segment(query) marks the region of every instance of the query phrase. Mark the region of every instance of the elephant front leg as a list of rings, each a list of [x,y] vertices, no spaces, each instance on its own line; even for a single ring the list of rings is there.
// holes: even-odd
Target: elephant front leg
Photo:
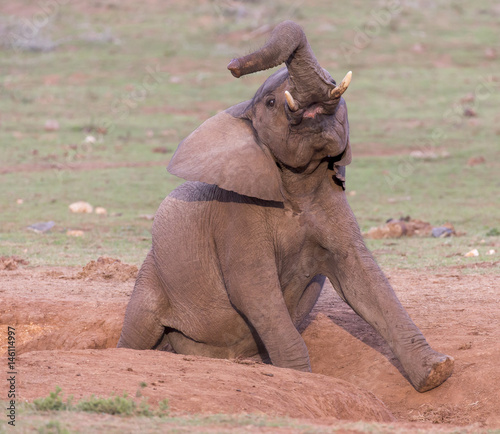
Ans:
[[[274,258],[264,252],[258,257],[248,257],[248,251],[233,251],[230,262],[222,261],[225,285],[231,304],[245,320],[253,331],[254,339],[258,336],[265,348],[273,365],[303,371],[311,371],[308,351],[306,345],[294,324],[287,308],[274,264]],[[224,331],[229,334],[240,332],[236,329]],[[248,264],[253,264],[249,268]]]
[[[438,386],[450,376],[453,370],[453,358],[435,351],[430,346],[421,332],[411,319],[399,301],[391,286],[360,237],[346,246],[344,250],[335,254],[330,264],[328,276],[332,284],[341,297],[352,307],[355,312],[376,329],[385,340],[401,363],[413,387],[420,392],[425,392]]]
[[[352,307],[355,312],[376,329],[385,340],[401,363],[415,389],[420,392],[425,392],[440,385],[452,374],[454,361],[452,357],[437,352],[432,349],[421,332],[411,319],[399,301],[390,284],[366,247],[355,218],[343,194],[338,193],[336,200],[335,214],[328,214],[329,218],[325,220],[322,243],[323,248],[318,246],[317,259],[325,269],[325,273],[340,296]]]
[[[260,276],[246,279],[230,280],[228,287],[228,293],[231,303],[254,330],[264,345],[273,365],[303,371],[311,371],[308,351],[305,343],[296,328],[291,318],[285,303],[277,277],[265,274]]]

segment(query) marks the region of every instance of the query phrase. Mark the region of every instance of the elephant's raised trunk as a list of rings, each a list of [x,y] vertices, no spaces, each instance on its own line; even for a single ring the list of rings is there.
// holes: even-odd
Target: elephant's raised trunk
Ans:
[[[311,48],[301,27],[292,21],[285,21],[275,27],[268,42],[259,50],[246,56],[232,60],[227,67],[236,78],[244,75],[267,69],[286,63],[289,74],[290,89],[286,98],[288,106],[291,111],[296,111],[300,108],[304,108],[313,103],[323,102],[340,97],[350,83],[350,72],[338,87],[329,75],[319,64]]]

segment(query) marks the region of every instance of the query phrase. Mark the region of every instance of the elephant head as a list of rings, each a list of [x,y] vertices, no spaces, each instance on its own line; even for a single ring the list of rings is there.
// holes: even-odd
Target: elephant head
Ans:
[[[328,72],[319,65],[301,27],[290,21],[285,21],[274,29],[268,42],[258,51],[230,62],[228,68],[235,77],[274,67],[283,63],[287,66],[279,70],[267,79],[251,100],[240,103],[209,119],[181,142],[168,167],[169,172],[190,181],[200,181],[245,195],[261,199],[283,202],[284,193],[281,175],[284,169],[307,174],[313,173],[320,164],[328,164],[333,180],[338,184],[344,186],[345,165],[350,164],[351,156],[346,104],[342,97],[351,80],[350,71],[338,86]]]

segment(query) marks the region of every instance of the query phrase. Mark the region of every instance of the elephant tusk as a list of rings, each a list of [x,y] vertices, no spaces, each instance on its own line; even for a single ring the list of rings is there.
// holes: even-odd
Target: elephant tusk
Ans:
[[[341,96],[347,89],[351,81],[352,75],[352,71],[349,71],[344,78],[340,84],[331,90],[330,94],[330,98],[337,98]]]
[[[290,110],[294,112],[298,110],[298,105],[293,98],[291,94],[287,91],[285,91],[285,95],[286,101]]]

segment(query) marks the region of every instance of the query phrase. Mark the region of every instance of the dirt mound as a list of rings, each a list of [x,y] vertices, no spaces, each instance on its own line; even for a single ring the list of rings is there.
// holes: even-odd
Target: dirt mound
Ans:
[[[6,310],[0,308],[1,324],[14,326],[16,330],[16,353],[20,354],[31,351],[65,349],[95,349],[116,347],[122,327],[126,301],[117,302],[111,301],[106,303],[62,300],[57,301],[47,300],[39,300],[35,302],[20,298],[10,299]],[[6,337],[4,333],[0,338],[0,354],[3,354],[7,346]]]
[[[0,270],[7,270],[12,271],[17,269],[19,264],[20,265],[28,265],[29,261],[26,260],[14,255],[15,256],[1,256],[0,259]]]
[[[289,416],[297,418],[329,418],[386,422],[395,420],[387,408],[373,394],[342,380],[314,374],[300,372],[247,361],[240,362],[179,355],[156,351],[138,351],[126,349],[108,349],[104,350],[45,351],[26,353],[19,357],[20,374],[20,398],[30,400],[40,396],[47,396],[57,383],[67,395],[73,394],[76,400],[89,394],[88,385],[93,384],[92,393],[102,397],[125,392],[135,397],[138,390],[153,406],[166,397],[173,412],[179,413],[216,414],[262,413],[274,416]],[[142,382],[146,383],[147,387],[139,388]]]
[[[139,269],[134,265],[123,264],[119,259],[117,259],[106,257],[99,257],[96,261],[92,261],[83,267],[82,271],[76,275],[75,279],[96,280],[102,279],[109,280],[114,280],[125,281],[136,278]]]

